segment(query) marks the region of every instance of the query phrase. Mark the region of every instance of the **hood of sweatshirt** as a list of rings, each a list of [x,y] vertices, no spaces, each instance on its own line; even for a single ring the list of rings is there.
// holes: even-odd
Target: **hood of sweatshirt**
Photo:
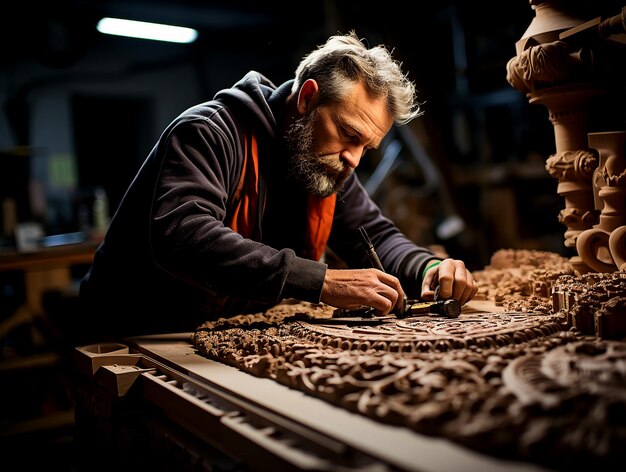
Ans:
[[[261,124],[271,138],[275,137],[282,119],[293,80],[286,82],[279,87],[263,75],[255,71],[250,71],[230,88],[219,91],[214,98],[229,106],[239,108],[257,124]]]

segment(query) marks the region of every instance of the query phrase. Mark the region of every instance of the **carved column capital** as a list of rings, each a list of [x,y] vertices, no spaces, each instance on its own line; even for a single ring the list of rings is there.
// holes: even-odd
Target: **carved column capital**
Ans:
[[[560,182],[565,181],[575,181],[584,182],[588,185],[595,169],[598,164],[598,157],[592,150],[576,150],[574,151],[566,151],[554,154],[547,159],[545,167],[549,174]]]
[[[532,45],[517,56],[513,57],[507,64],[507,81],[515,88],[525,93],[549,86],[553,86],[566,81],[572,81],[577,75],[581,75],[590,70],[591,60],[591,54],[585,49],[573,50],[571,45],[562,41],[555,41],[550,43]]]

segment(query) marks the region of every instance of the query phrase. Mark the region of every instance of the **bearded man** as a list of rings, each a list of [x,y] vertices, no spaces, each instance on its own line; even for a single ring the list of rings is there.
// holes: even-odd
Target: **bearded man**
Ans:
[[[354,171],[368,149],[376,149],[394,124],[401,126],[422,114],[414,86],[384,45],[369,48],[353,32],[333,36],[301,60],[293,79],[277,86],[257,71],[251,71],[232,87],[218,92],[213,99],[184,111],[164,131],[127,190],[96,253],[93,264],[80,286],[86,322],[101,337],[123,337],[128,335],[191,331],[207,320],[259,311],[286,299],[323,303],[339,308],[373,307],[380,316],[399,310],[406,296],[432,300],[436,286],[442,299],[454,298],[463,305],[477,293],[477,286],[462,260],[437,258],[433,252],[410,241],[368,196]],[[372,268],[356,231],[364,227],[377,251],[383,270]],[[349,268],[330,268],[323,257],[329,247]]]

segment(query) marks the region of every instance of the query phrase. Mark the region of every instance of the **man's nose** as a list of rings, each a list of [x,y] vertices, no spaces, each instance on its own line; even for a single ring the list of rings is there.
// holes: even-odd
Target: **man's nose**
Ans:
[[[353,146],[342,151],[341,155],[341,159],[349,165],[353,169],[357,167],[364,153],[364,149],[363,146]]]

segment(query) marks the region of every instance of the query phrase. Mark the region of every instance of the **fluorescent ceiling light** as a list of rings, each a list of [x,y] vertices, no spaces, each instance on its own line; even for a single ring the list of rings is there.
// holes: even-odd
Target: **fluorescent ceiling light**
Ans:
[[[196,39],[198,34],[196,30],[190,28],[167,25],[130,20],[105,17],[98,21],[97,30],[102,33],[114,35],[180,43],[191,43]]]

